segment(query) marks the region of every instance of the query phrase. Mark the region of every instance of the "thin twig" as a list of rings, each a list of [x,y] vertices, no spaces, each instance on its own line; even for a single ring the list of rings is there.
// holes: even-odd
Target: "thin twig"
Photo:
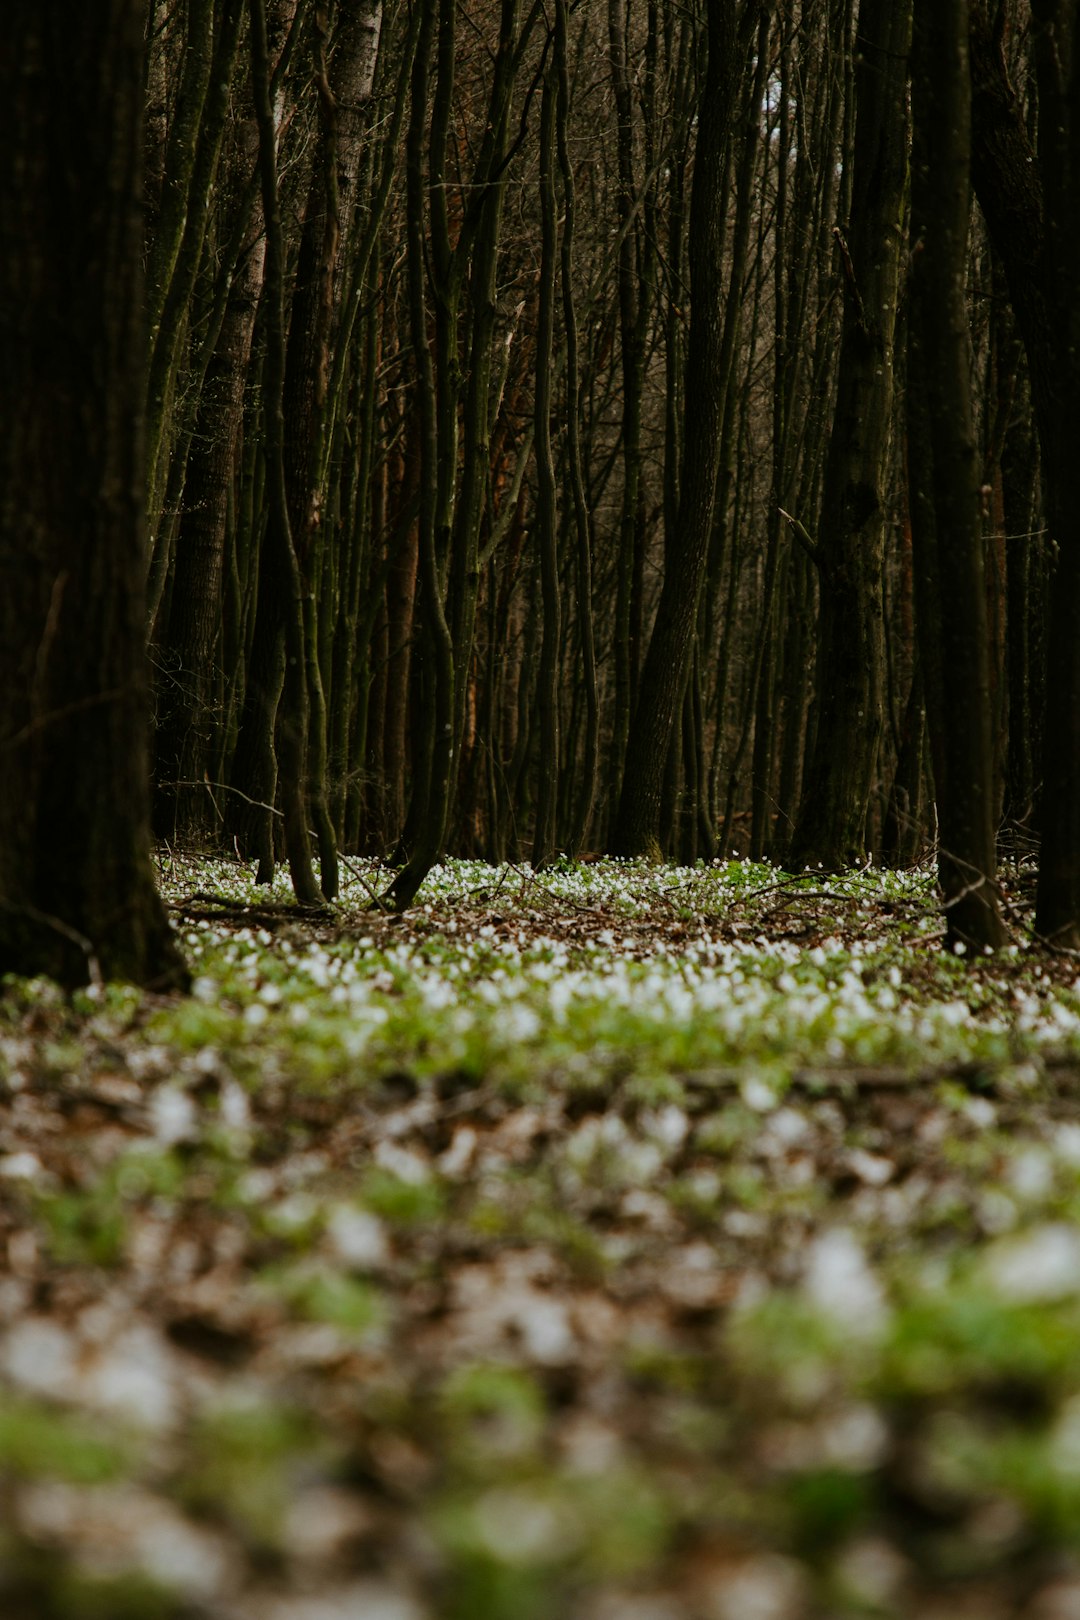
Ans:
[[[354,866],[349,859],[339,852],[338,859],[346,869],[364,889],[374,906],[385,914],[393,910],[385,902],[384,898],[370,885],[364,877]]]

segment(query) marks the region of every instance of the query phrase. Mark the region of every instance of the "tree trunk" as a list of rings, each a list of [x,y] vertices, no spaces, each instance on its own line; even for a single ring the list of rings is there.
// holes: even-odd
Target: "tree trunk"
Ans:
[[[0,415],[5,423],[0,469],[0,972],[46,973],[68,984],[115,977],[158,988],[181,986],[187,978],[154,884],[150,855],[144,609],[145,538],[142,421],[146,344],[142,307],[140,180],[143,8],[136,0],[113,0],[60,13],[33,0],[12,0],[5,13],[6,44],[0,62],[0,296]]]
[[[556,290],[557,257],[554,158],[555,87],[550,69],[542,90],[539,172],[542,236],[536,354],[535,409],[535,445],[537,488],[536,523],[543,614],[537,696],[540,739],[532,862],[535,869],[550,864],[556,853],[556,819],[560,758],[558,687],[558,660],[560,636],[556,486],[550,429],[553,325]]]
[[[235,678],[235,670],[224,666],[222,600],[230,490],[243,415],[245,382],[263,270],[262,242],[250,245],[233,286],[214,358],[209,368],[200,399],[184,488],[184,506],[178,533],[167,628],[156,648],[155,819],[157,833],[173,842],[199,845],[220,830],[220,794],[226,789],[213,778],[214,764],[221,758],[225,683]]]
[[[692,307],[686,379],[685,451],[676,529],[666,562],[662,592],[642,675],[639,699],[630,735],[616,822],[610,842],[614,853],[658,858],[662,791],[668,751],[682,700],[713,519],[725,383],[723,372],[723,318],[719,282],[723,209],[722,183],[742,60],[736,0],[708,0],[708,67],[700,109],[692,192],[688,256]]]
[[[909,458],[919,634],[939,819],[939,874],[945,901],[948,937],[953,946],[997,948],[1007,941],[994,886],[993,754],[990,721],[989,664],[978,465],[970,396],[970,359],[965,284],[969,214],[970,98],[965,0],[916,0],[913,51],[912,254],[908,386]]]
[[[1032,0],[1039,111],[1039,140],[1033,148],[1005,67],[1000,41],[986,0],[971,0],[969,17],[973,96],[973,176],[978,199],[1008,280],[1011,299],[1024,342],[1040,444],[1049,529],[1059,551],[1052,581],[1047,648],[1040,861],[1036,916],[1038,933],[1060,945],[1080,949],[1080,609],[1080,462],[1073,442],[1080,398],[1080,88],[1076,10],[1055,0]]]
[[[557,84],[555,136],[564,216],[561,250],[561,290],[565,340],[567,409],[566,436],[567,481],[574,525],[577,634],[580,642],[581,672],[586,717],[576,797],[567,840],[569,855],[578,856],[588,835],[596,796],[599,747],[599,711],[593,609],[593,519],[586,499],[581,450],[581,408],[578,327],[573,280],[576,203],[574,175],[568,144],[570,94],[567,55],[567,0],[555,0],[554,41]]]
[[[270,97],[270,73],[267,53],[265,0],[250,0],[253,93],[260,136],[260,173],[267,238],[265,291],[267,326],[263,382],[263,401],[267,494],[267,525],[260,561],[259,611],[273,610],[267,639],[283,646],[284,669],[277,737],[277,760],[287,854],[294,891],[300,904],[317,905],[321,897],[313,876],[306,793],[308,701],[306,646],[301,576],[290,521],[285,470],[285,429],[283,404],[285,372],[284,295],[284,246],[279,204],[276,135]],[[260,851],[261,879],[268,882],[273,871],[265,872],[265,851]]]
[[[864,0],[859,13],[860,56],[856,71],[857,109],[849,234],[835,231],[844,285],[844,319],[834,420],[827,461],[818,534],[821,598],[817,659],[818,722],[815,747],[807,762],[802,803],[791,849],[792,865],[850,866],[866,858],[865,831],[884,720],[883,578],[885,494],[893,411],[893,357],[906,174],[905,104],[906,62],[911,26],[911,0]]]
[[[437,546],[440,512],[449,517],[444,481],[456,472],[440,455],[440,422],[445,414],[437,408],[435,371],[429,335],[426,291],[425,190],[431,194],[431,207],[444,215],[439,235],[444,248],[448,242],[442,167],[445,134],[432,136],[433,168],[427,188],[424,181],[424,152],[434,6],[424,5],[412,77],[412,99],[406,147],[408,290],[410,331],[418,374],[417,393],[420,444],[418,566],[424,638],[414,657],[414,680],[425,685],[431,699],[415,717],[419,750],[415,755],[413,798],[405,835],[409,841],[405,863],[387,893],[398,910],[409,906],[442,849],[454,752],[454,649],[445,614]],[[440,72],[452,72],[452,48],[444,40],[448,31],[452,42],[452,0],[440,4]],[[457,436],[443,423],[444,432],[453,443]]]

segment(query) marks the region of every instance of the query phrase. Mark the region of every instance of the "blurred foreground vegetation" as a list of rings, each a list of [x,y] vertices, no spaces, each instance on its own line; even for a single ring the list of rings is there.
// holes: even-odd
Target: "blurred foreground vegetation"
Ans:
[[[113,988],[67,998],[43,981],[6,981],[0,1019],[0,1611],[25,1620],[809,1620],[837,1616],[1061,1620],[1080,1611],[1080,1013],[1076,962],[1023,947],[975,962],[945,954],[929,872],[793,876],[744,861],[672,870],[614,861],[545,871],[455,862],[436,869],[406,918],[372,906],[386,874],[352,861],[343,905],[307,913],[236,866],[168,859],[161,874],[197,980],[187,1001]],[[1020,934],[1028,881],[1018,870],[1005,895]]]

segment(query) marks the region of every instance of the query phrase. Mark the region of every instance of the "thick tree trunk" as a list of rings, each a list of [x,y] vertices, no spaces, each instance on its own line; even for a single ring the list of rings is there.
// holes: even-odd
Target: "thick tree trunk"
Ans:
[[[143,8],[136,0],[112,0],[60,12],[31,0],[13,0],[5,11],[5,46],[0,59],[0,379],[0,700],[0,972],[47,973],[69,984],[114,977],[160,987],[181,985],[186,976],[154,885],[150,854],[143,584],[145,565],[142,418],[146,335],[142,312],[140,186]]]
[[[1076,425],[1080,415],[1080,28],[1076,5],[1059,0],[1032,0],[1039,96],[1039,153],[1046,203],[1047,282],[1053,316],[1053,349],[1044,357],[1059,394],[1060,409],[1040,433],[1051,532],[1059,548],[1052,584],[1048,631],[1040,859],[1036,925],[1041,935],[1059,945],[1080,949],[1080,460],[1076,448]]]

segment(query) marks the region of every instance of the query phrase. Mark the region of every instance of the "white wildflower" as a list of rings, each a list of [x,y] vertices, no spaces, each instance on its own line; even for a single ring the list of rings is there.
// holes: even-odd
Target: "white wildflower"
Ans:
[[[1032,1303],[1058,1300],[1080,1292],[1080,1231],[1061,1221],[1038,1226],[1014,1237],[1001,1240],[987,1253],[982,1270],[988,1282],[1002,1298],[1015,1303]]]
[[[846,1228],[837,1227],[824,1232],[811,1243],[804,1277],[803,1286],[813,1304],[826,1315],[836,1318],[851,1333],[860,1337],[872,1337],[881,1332],[887,1324],[888,1309],[881,1283],[870,1267],[855,1233]]]
[[[152,1134],[163,1147],[195,1139],[198,1134],[198,1113],[192,1098],[177,1085],[160,1086],[153,1094],[149,1106],[149,1115]]]

